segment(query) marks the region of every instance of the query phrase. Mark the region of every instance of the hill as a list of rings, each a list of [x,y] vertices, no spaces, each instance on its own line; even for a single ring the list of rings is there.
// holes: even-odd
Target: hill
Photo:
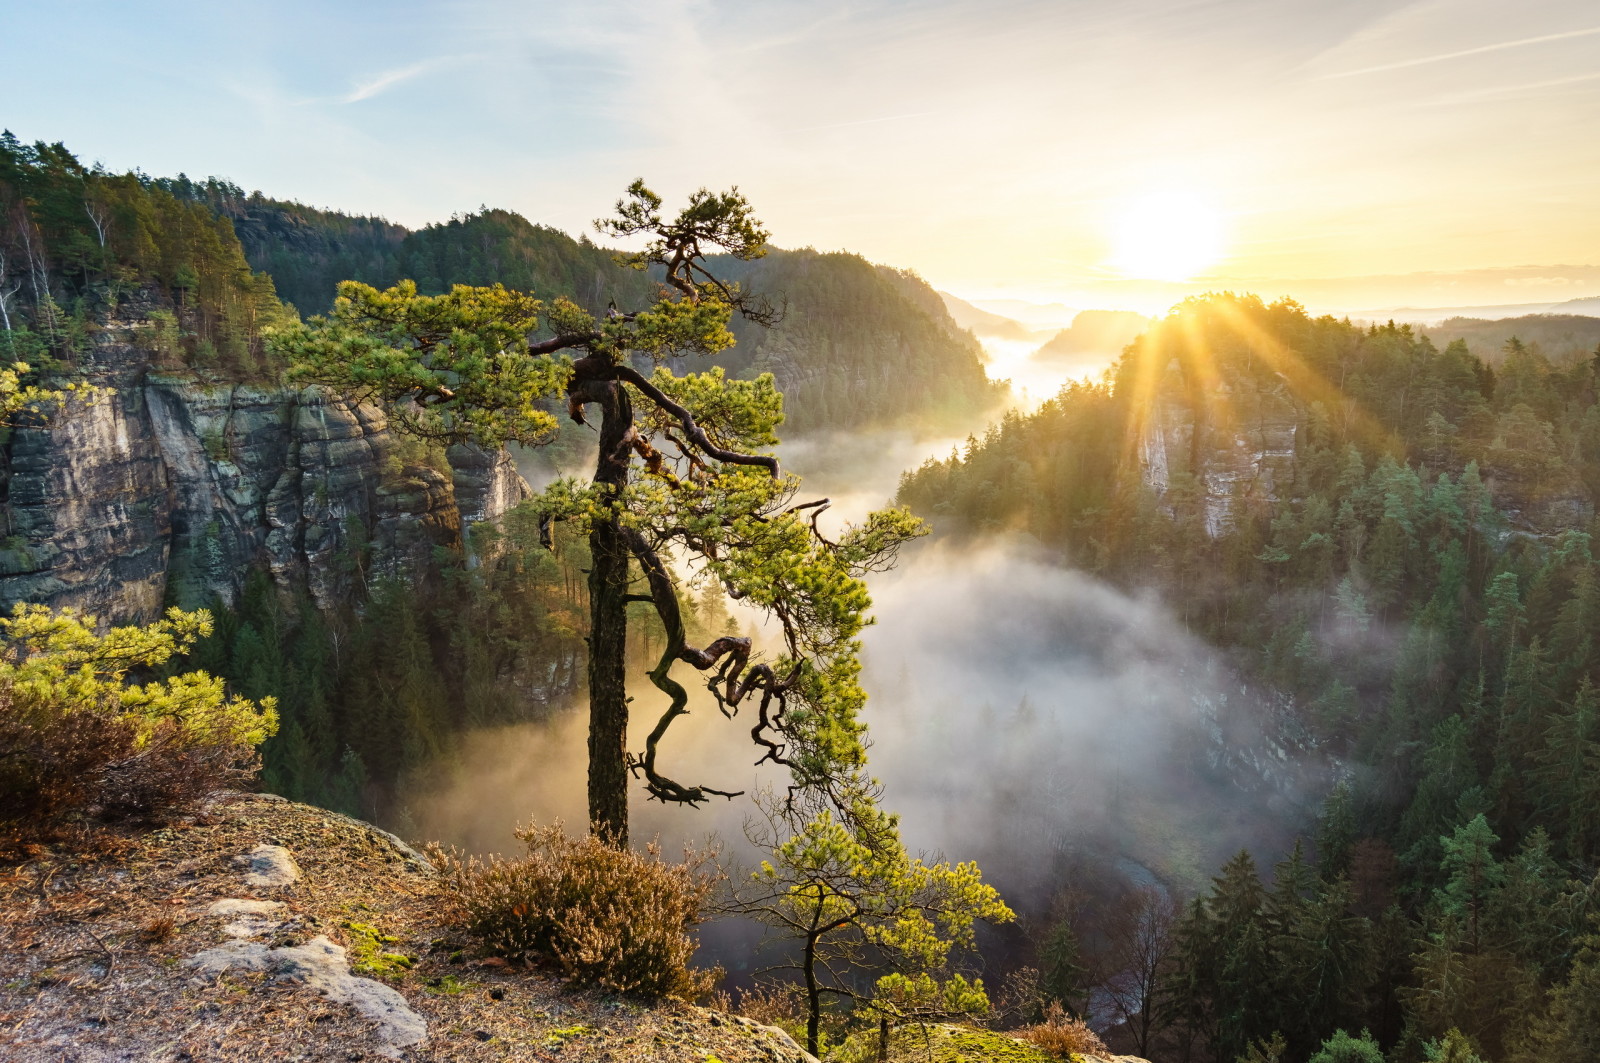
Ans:
[[[1591,357],[1600,351],[1600,316],[1589,316],[1576,311],[1569,313],[1546,313],[1499,319],[1453,318],[1419,330],[1441,348],[1460,339],[1475,356],[1490,365],[1500,364],[1512,339],[1536,348],[1547,358],[1558,363]]]
[[[741,320],[733,326],[739,342],[725,362],[741,376],[771,370],[785,395],[786,427],[799,432],[906,423],[936,424],[948,428],[968,424],[997,405],[1004,389],[987,381],[980,347],[975,338],[954,324],[935,292],[915,275],[872,264],[859,256],[842,252],[824,253],[808,250],[774,251],[753,263],[713,260],[732,279],[786,308],[782,321],[768,330]]]
[[[1593,984],[1593,954],[1572,948],[1600,910],[1600,833],[1595,820],[1593,756],[1600,751],[1594,692],[1600,685],[1600,521],[1600,386],[1592,358],[1556,364],[1519,342],[1491,369],[1458,340],[1442,349],[1407,326],[1362,327],[1307,315],[1297,304],[1223,295],[1187,301],[1127,350],[1106,384],[1071,386],[1032,416],[1009,416],[958,454],[905,475],[898,497],[955,538],[1024,534],[1067,563],[1159,601],[1168,615],[1226,655],[1242,676],[1237,695],[1216,708],[1217,727],[1273,736],[1279,761],[1325,764],[1340,784],[1325,797],[1313,853],[1298,851],[1264,883],[1248,851],[1230,861],[1175,926],[1176,953],[1167,990],[1191,1032],[1216,1014],[1233,1015],[1214,1052],[1227,1060],[1276,1030],[1289,1038],[1290,1058],[1304,1058],[1337,1029],[1369,1028],[1385,1047],[1466,1033],[1484,1059],[1544,1060],[1540,1039],[1585,1046],[1581,1014],[1554,1005]],[[1297,973],[1346,963],[1330,996],[1295,988]],[[1460,921],[1468,889],[1485,921],[1469,940]],[[1308,944],[1313,909],[1341,928]],[[1247,953],[1250,972],[1229,984],[1227,972]],[[1526,995],[1514,1006],[1502,990],[1514,980]],[[1089,921],[1083,941],[1104,932]]]
[[[1025,341],[1035,337],[1035,332],[1016,320],[984,310],[947,292],[937,292],[951,317],[959,327],[970,330],[976,335],[1016,341]]]

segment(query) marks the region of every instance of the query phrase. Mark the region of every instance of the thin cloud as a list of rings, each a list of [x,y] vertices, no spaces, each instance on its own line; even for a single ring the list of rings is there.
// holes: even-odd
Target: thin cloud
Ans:
[[[1490,99],[1509,97],[1554,88],[1562,88],[1572,85],[1600,80],[1600,71],[1568,77],[1513,85],[1495,87],[1454,94],[1427,102],[1422,106],[1443,106],[1484,101]]]
[[[1422,57],[1323,75],[1315,80],[1330,80],[1408,68],[1509,49],[1599,34],[1600,26],[1503,42],[1457,51]]]
[[[449,56],[433,58],[384,72],[354,88],[350,93],[341,98],[341,102],[347,104],[362,101],[376,96],[401,83],[455,61],[462,57]]]

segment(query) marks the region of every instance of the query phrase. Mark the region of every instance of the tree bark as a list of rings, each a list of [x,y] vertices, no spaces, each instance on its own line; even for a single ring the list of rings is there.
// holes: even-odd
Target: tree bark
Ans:
[[[625,677],[629,551],[617,515],[595,521],[590,534],[591,566],[588,577],[590,616],[588,667],[590,715],[588,799],[591,830],[607,844],[622,850],[628,845],[626,732],[628,708]],[[593,401],[601,407],[599,453],[594,481],[613,500],[627,483],[630,465],[630,442],[634,431],[631,404],[621,383],[586,379],[580,360],[571,395],[575,402]]]
[[[820,987],[815,970],[817,959],[816,952],[817,940],[816,936],[808,936],[804,949],[803,969],[806,987],[808,1008],[807,1029],[807,1050],[814,1056],[819,1055],[820,1023]]]

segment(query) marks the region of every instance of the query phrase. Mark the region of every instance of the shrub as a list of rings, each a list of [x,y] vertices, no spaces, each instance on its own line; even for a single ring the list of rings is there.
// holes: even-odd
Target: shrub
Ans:
[[[694,999],[710,991],[718,972],[698,971],[688,966],[696,944],[690,933],[716,881],[704,854],[687,853],[682,864],[667,864],[654,844],[644,853],[611,849],[593,836],[570,839],[559,825],[518,828],[515,836],[527,846],[528,856],[514,860],[492,857],[482,860],[433,847],[429,853],[441,871],[464,927],[494,953],[521,960],[542,957],[555,961],[572,981],[618,991]]]
[[[1058,1003],[1053,1002],[1045,1008],[1045,1021],[1018,1031],[1020,1036],[1045,1051],[1068,1059],[1075,1053],[1103,1056],[1111,1054],[1104,1043],[1084,1020],[1068,1016]]]
[[[254,747],[277,729],[273,700],[256,703],[226,695],[221,681],[199,671],[141,684],[127,682],[131,669],[158,667],[211,631],[210,614],[170,611],[165,619],[147,627],[120,627],[97,636],[93,618],[19,604],[9,619],[0,619],[0,834],[10,846],[49,836],[70,823],[163,813],[187,805],[219,789],[241,785],[252,776],[257,763]]]
[[[785,982],[757,983],[739,991],[737,997],[725,991],[718,992],[712,1006],[720,1011],[745,1017],[763,1025],[780,1026],[792,1033],[797,1029],[804,1032],[806,1009],[799,986]]]

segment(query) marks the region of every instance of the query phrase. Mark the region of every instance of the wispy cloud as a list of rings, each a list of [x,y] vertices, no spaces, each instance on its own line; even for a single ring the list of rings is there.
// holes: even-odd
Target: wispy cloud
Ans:
[[[1443,106],[1484,101],[1490,99],[1507,98],[1548,89],[1559,88],[1600,80],[1600,70],[1575,76],[1487,88],[1449,95],[1425,102],[1422,106]]]
[[[1403,69],[1477,55],[1545,43],[1600,34],[1600,25],[1587,28],[1491,44],[1478,47],[1399,61],[1322,75],[1318,80],[1328,80]]]
[[[358,85],[349,93],[341,98],[341,102],[347,104],[362,101],[376,96],[401,83],[454,62],[463,57],[457,56],[445,56],[432,58],[386,71]]]

